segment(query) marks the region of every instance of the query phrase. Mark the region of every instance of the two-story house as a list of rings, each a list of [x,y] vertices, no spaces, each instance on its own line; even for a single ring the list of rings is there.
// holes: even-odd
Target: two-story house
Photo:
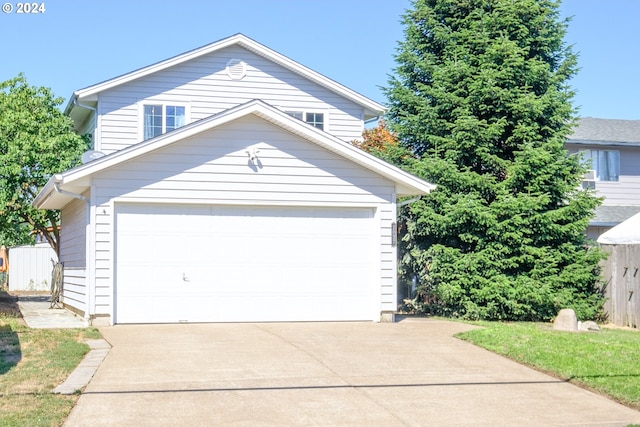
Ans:
[[[92,133],[95,150],[84,154],[82,166],[53,175],[34,202],[36,208],[61,210],[60,261],[64,263],[63,303],[95,324],[252,321],[391,320],[396,309],[396,202],[399,197],[427,194],[433,186],[358,149],[347,142],[360,137],[366,120],[382,115],[385,107],[240,34],[74,92],[66,109],[80,134]]]
[[[589,237],[595,240],[604,232],[628,219],[640,211],[640,120],[629,120],[586,118],[581,118],[565,145],[570,153],[581,152],[584,158],[592,167],[583,179],[583,186],[595,189],[598,196],[604,198],[602,205],[597,208],[595,217],[591,221],[587,233]]]

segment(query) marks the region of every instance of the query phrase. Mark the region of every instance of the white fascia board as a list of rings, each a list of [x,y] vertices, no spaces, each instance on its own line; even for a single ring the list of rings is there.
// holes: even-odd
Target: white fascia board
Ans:
[[[31,204],[34,208],[47,210],[54,209],[61,209],[76,197],[69,196],[69,192],[78,195],[88,189],[83,186],[77,186],[62,188],[63,192],[57,191],[56,186],[59,186],[63,179],[62,174],[54,174],[48,181],[32,202]]]
[[[243,40],[239,44],[247,49],[272,61],[322,86],[347,98],[373,112],[381,115],[386,111],[386,107],[352,90],[329,78],[299,63],[248,38],[243,36]]]
[[[250,102],[187,125],[170,132],[136,144],[56,175],[56,181],[62,188],[66,185],[72,185],[89,187],[89,176],[109,168],[182,140],[188,138],[252,113],[258,104],[267,105],[260,101],[250,101]]]
[[[32,202],[32,206],[36,208],[42,208],[50,198],[53,192],[55,191],[54,184],[58,182],[61,178],[60,174],[56,174],[51,177],[36,197]]]
[[[259,100],[254,100],[201,120],[187,125],[173,131],[139,143],[106,156],[56,175],[58,184],[62,187],[69,185],[87,187],[91,184],[89,180],[91,175],[148,153],[230,122],[250,114],[254,114],[274,124],[387,178],[396,183],[397,187],[404,190],[398,195],[415,195],[428,193],[436,187],[352,145],[288,115],[284,112]]]
[[[292,117],[283,112],[260,101],[251,101],[258,103],[259,108],[253,113],[282,127],[324,148],[337,154],[395,182],[399,190],[398,195],[415,195],[426,194],[435,189],[435,185],[431,184],[404,171],[364,151],[357,147]]]
[[[140,69],[74,92],[65,111],[73,108],[72,102],[74,98],[81,100],[93,99],[98,93],[118,86],[190,60],[236,44],[281,65],[298,74],[360,105],[375,114],[382,115],[386,111],[386,107],[348,88],[321,74],[316,72],[265,46],[241,34],[237,34],[230,37],[190,51]]]

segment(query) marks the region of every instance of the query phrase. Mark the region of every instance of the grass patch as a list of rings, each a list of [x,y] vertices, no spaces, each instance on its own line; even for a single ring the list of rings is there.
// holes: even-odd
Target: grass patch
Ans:
[[[10,296],[0,290],[0,299],[4,300],[0,307],[0,427],[11,426],[61,426],[78,399],[78,395],[66,396],[53,394],[52,390],[64,381],[90,349],[84,340],[97,338],[101,336],[96,328],[74,329],[30,329],[10,305]]]
[[[457,337],[524,364],[608,396],[635,409],[640,409],[640,341],[640,332],[631,330],[609,329],[604,328],[601,332],[578,333],[566,332],[552,330],[549,324],[529,323],[506,323],[480,322],[481,328],[456,335]]]

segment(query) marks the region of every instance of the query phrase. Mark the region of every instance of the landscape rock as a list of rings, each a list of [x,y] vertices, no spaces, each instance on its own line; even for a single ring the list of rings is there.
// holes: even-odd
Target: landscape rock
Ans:
[[[553,330],[570,331],[578,331],[578,322],[576,314],[573,309],[561,309],[553,322]]]
[[[592,321],[584,321],[586,322],[581,322],[579,326],[579,330],[581,331],[600,332],[600,329],[596,322]]]

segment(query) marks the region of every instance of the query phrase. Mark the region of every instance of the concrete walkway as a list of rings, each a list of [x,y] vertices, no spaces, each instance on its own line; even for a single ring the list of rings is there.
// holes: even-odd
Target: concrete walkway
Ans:
[[[65,309],[50,309],[50,296],[46,295],[40,295],[36,296],[18,296],[18,305],[25,321],[30,328],[83,328],[87,326],[86,321]]]
[[[56,329],[83,328],[87,326],[87,322],[83,319],[64,309],[50,308],[50,295],[20,295],[18,299],[18,306],[25,322],[28,327],[36,329]],[[90,350],[78,366],[64,382],[56,387],[53,392],[59,394],[73,394],[82,389],[87,385],[108,353],[110,348],[109,344],[103,339],[87,340]]]
[[[101,333],[113,347],[80,397],[65,426],[281,426],[623,426],[640,422],[640,413],[595,394],[538,372],[454,338],[452,334],[472,328],[465,324],[421,318],[389,324],[362,323],[203,324],[119,326],[102,328]]]

